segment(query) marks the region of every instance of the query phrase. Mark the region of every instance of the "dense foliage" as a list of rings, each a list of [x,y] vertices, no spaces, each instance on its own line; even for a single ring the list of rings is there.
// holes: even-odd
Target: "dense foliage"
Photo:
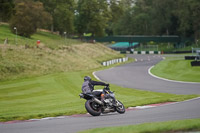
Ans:
[[[13,12],[14,5],[13,0],[0,0],[0,22],[3,21],[8,21],[10,18]]]
[[[68,34],[72,34],[74,30],[74,19],[75,1],[73,0],[34,0],[37,1],[41,1],[43,4],[46,11],[50,13],[53,18],[53,22],[51,26],[52,27],[48,27],[52,32],[55,31],[59,31],[62,35],[64,31],[65,32]]]
[[[136,0],[135,5],[130,8],[130,9],[125,11],[125,15],[124,13],[122,20],[121,18],[117,23],[117,26],[114,28],[115,34],[119,34],[144,35],[178,35],[186,37],[194,37],[197,39],[196,40],[200,37],[199,32],[200,34],[200,23],[198,23],[200,20],[200,1],[198,0],[176,0],[178,1],[170,0],[163,0],[165,1],[157,0]]]
[[[20,2],[16,4],[15,9],[16,10],[15,15],[11,18],[10,22],[11,32],[12,30],[15,34],[15,30],[19,35],[23,36],[28,37],[36,32],[37,28],[43,27],[44,26],[50,22],[51,24],[51,19],[52,19],[49,13],[45,11],[44,10],[42,3],[40,2],[27,1],[25,2]]]
[[[40,2],[42,3],[41,8],[44,8],[46,12],[50,13],[49,18],[53,17],[52,18],[52,23],[48,25],[41,27],[53,31],[58,31],[62,35],[65,31],[67,35],[75,34],[82,35],[85,33],[90,33],[94,36],[117,35],[177,35],[185,37],[194,37],[197,41],[200,37],[200,1],[198,0],[132,0],[50,0],[29,0],[36,3]],[[26,3],[26,0],[0,0],[0,21],[8,21],[12,13],[14,18],[18,19],[19,8],[17,8],[20,3]],[[27,16],[32,17],[33,8],[28,8],[27,11],[23,10],[21,14],[27,14]],[[34,23],[38,23],[38,22],[31,18],[29,21],[34,21]],[[11,24],[14,20],[16,19],[11,19]],[[27,26],[24,23],[23,26]],[[37,24],[30,24],[35,25]]]
[[[78,4],[76,17],[76,21],[77,31],[79,34],[83,34],[84,32],[88,33],[92,33],[93,36],[103,36],[104,32],[104,30],[106,27],[107,21],[108,23],[109,15],[107,5],[107,0],[79,0],[77,4]]]

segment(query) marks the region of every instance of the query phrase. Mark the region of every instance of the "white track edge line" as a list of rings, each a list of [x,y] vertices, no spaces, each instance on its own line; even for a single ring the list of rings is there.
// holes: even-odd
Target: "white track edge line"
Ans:
[[[197,98],[194,98],[182,101],[178,102],[171,103],[162,105],[159,106],[164,106],[168,105],[177,104],[182,102],[186,102],[198,99],[200,99],[200,97],[195,97]],[[98,79],[98,75],[97,77],[95,73],[97,71],[93,72],[93,76],[100,81],[102,81],[99,77]],[[151,69],[153,67],[152,65]],[[193,83],[192,81],[191,83]],[[152,76],[153,76],[153,75],[152,74]]]
[[[180,81],[172,80],[160,77],[159,77],[155,75],[150,72],[151,70],[154,66],[151,66],[148,70],[148,74],[151,75],[151,76],[156,78],[159,79],[171,82],[182,83],[196,84],[200,84],[200,82],[192,82]]]
[[[95,73],[97,72],[95,71],[92,73],[95,78],[100,81],[102,80],[97,76],[96,75]]]

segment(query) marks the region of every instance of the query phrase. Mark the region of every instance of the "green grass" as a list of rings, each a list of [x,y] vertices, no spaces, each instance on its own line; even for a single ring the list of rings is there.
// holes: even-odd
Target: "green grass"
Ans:
[[[57,35],[42,31],[38,32],[29,38],[18,37],[18,43],[16,46],[14,41],[15,39],[15,34],[11,33],[9,29],[8,25],[0,25],[0,81],[7,80],[22,78],[27,77],[39,76],[49,74],[62,72],[75,71],[87,70],[102,67],[101,63],[111,59],[124,57],[124,55],[121,55],[114,51],[98,43],[94,44],[85,43],[70,39],[64,39]],[[40,48],[36,48],[36,40],[41,40]],[[9,41],[8,45],[2,44],[6,37]],[[26,43],[29,47],[25,47]]]
[[[58,49],[58,48],[63,46],[63,45],[67,46],[75,44],[81,44],[82,42],[76,40],[70,39],[65,39],[65,38],[55,34],[53,34],[49,32],[39,31],[35,34],[30,37],[32,38],[26,38],[21,36],[17,36],[17,42],[16,40],[16,34],[11,33],[10,28],[9,30],[9,25],[2,24],[2,26],[0,23],[0,44],[4,44],[5,39],[8,38],[8,44],[15,44],[17,43],[17,45],[28,45],[30,47],[36,47],[37,41],[38,40],[42,41],[41,42],[41,47],[47,47],[53,49]]]
[[[162,77],[168,79],[182,81],[196,82],[200,82],[200,67],[192,67],[190,63],[191,62],[190,60],[186,60],[174,57],[169,58],[169,57],[157,64],[155,66],[152,70],[151,68],[151,73],[157,76]]]
[[[85,100],[79,98],[79,94],[81,91],[81,86],[83,82],[83,77],[86,75],[91,75],[92,71],[80,71],[78,72],[69,72],[54,74],[32,78],[20,79],[12,81],[5,81],[0,83],[0,121],[19,120],[52,116],[68,115],[75,114],[86,113],[84,105]],[[116,97],[124,103],[126,107],[156,103],[172,101],[180,101],[198,96],[196,95],[176,95],[143,91],[126,88],[119,87],[111,84],[111,89],[116,92]],[[96,88],[100,89],[101,87]]]
[[[25,48],[20,46],[16,46],[12,45],[0,47],[0,81],[21,78],[26,77],[39,76],[54,73],[72,71],[76,71],[93,69],[102,67],[101,62],[115,58],[120,58],[125,56],[121,55],[114,51],[100,44],[91,44],[83,43],[85,44],[73,45],[64,47],[61,49],[54,49],[54,50],[47,48],[37,49],[39,48]]]
[[[192,131],[200,131],[200,119],[190,119],[186,120],[180,120],[164,122],[160,122],[148,123],[136,125],[124,126],[116,127],[100,128],[88,130],[81,132],[82,133],[176,133]]]

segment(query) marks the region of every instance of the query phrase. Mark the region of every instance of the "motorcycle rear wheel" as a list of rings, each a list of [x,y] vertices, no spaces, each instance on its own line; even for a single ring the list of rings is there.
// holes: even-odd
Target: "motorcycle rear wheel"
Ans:
[[[116,102],[117,106],[116,107],[116,111],[121,114],[125,113],[125,108],[123,104],[119,101],[117,100]]]
[[[85,103],[85,107],[88,113],[92,115],[93,116],[99,116],[101,113],[101,109],[102,108],[98,107],[98,104],[91,100],[87,100]]]

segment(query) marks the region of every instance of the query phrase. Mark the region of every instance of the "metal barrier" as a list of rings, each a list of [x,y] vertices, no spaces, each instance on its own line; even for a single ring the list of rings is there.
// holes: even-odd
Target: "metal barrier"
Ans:
[[[115,59],[103,62],[102,65],[104,66],[108,66],[113,64],[120,63],[128,61],[128,57],[124,57],[124,58]]]

